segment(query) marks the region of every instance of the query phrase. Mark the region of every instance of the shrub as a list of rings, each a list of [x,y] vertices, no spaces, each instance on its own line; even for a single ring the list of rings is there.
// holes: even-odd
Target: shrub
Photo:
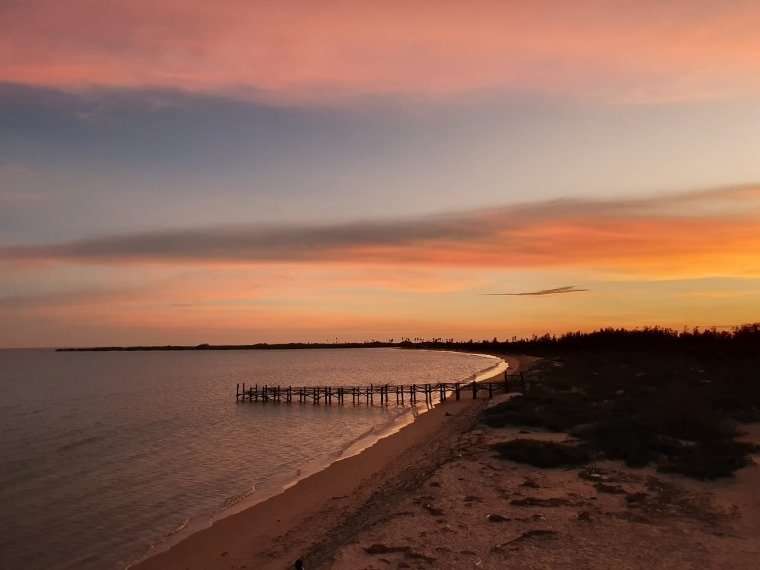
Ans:
[[[729,476],[738,469],[752,463],[747,455],[757,448],[751,444],[729,440],[713,440],[706,442],[698,443],[692,446],[684,447],[677,453],[668,458],[658,469],[662,471],[679,473],[691,477],[701,479],[712,479]]]
[[[493,448],[500,454],[502,458],[543,468],[552,468],[566,466],[574,466],[588,463],[592,458],[590,451],[583,446],[540,441],[528,439],[516,439],[510,441],[494,444]]]
[[[553,393],[545,392],[539,395],[517,396],[512,398],[506,402],[485,410],[482,416],[482,422],[491,427],[502,427],[507,425],[542,426],[555,431],[566,431],[577,425],[586,423],[598,413],[583,395],[568,393]]]

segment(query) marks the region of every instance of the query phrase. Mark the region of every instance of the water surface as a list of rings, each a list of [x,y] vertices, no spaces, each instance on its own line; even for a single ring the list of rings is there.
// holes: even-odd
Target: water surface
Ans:
[[[291,404],[235,404],[235,383],[330,385],[437,382],[463,380],[495,363],[492,359],[467,354],[387,349],[318,350],[138,352],[57,352],[40,350],[0,350],[0,569],[119,569],[183,530],[205,524],[236,505],[270,494],[296,478],[375,440],[411,413],[396,407],[322,406]]]

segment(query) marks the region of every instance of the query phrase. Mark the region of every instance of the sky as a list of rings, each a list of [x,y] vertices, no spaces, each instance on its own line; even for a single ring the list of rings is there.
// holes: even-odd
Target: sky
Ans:
[[[760,5],[753,1],[651,0],[508,1],[300,2],[160,0],[4,1],[0,7],[0,347],[358,340],[409,337],[499,338],[613,326],[723,327],[760,320],[760,38]]]

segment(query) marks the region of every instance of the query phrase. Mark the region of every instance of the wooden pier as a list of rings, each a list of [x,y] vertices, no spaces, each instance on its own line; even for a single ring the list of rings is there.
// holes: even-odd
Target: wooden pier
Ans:
[[[373,405],[377,402],[381,405],[389,405],[392,401],[397,405],[415,405],[418,401],[432,403],[435,398],[442,402],[450,398],[454,399],[487,397],[492,398],[495,394],[509,392],[516,388],[525,391],[526,379],[522,373],[516,374],[504,374],[502,380],[426,384],[391,384],[355,386],[303,386],[255,385],[246,387],[246,383],[236,385],[236,402],[289,403],[334,404]]]

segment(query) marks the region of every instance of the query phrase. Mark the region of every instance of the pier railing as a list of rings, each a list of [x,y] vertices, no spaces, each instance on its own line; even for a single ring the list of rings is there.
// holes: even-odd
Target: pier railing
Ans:
[[[255,385],[246,387],[246,383],[236,385],[236,402],[289,403],[335,404],[342,405],[347,403],[373,405],[377,402],[381,405],[388,405],[393,401],[398,405],[415,404],[419,401],[432,402],[436,396],[442,403],[450,398],[457,400],[467,397],[475,399],[486,396],[491,399],[495,394],[518,390],[525,391],[529,379],[521,373],[503,375],[503,379],[483,381],[413,384],[396,384],[332,386],[305,386]]]

